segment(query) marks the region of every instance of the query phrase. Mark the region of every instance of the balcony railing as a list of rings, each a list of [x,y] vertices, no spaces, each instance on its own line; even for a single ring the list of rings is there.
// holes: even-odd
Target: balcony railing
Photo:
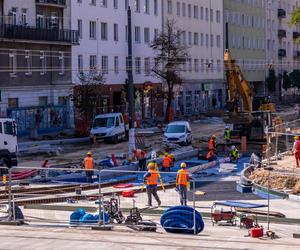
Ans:
[[[286,18],[286,11],[283,9],[278,9],[278,18]]]
[[[66,0],[36,0],[36,3],[42,5],[42,4],[56,6],[61,7],[65,7],[66,5]]]
[[[278,31],[278,37],[281,38],[286,38],[286,30],[281,29],[279,30]]]
[[[52,42],[56,42],[74,44],[74,45],[79,43],[79,36],[78,31],[72,30],[51,29],[47,29],[32,27],[23,26],[6,24],[0,24],[0,38],[12,39],[27,40],[41,41]]]

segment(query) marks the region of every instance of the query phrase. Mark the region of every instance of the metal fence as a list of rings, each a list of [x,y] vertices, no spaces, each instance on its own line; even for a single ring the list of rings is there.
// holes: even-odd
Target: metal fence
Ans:
[[[89,171],[77,168],[14,167],[10,169],[2,167],[8,172],[6,181],[2,181],[5,187],[0,192],[0,206],[3,210],[6,205],[7,216],[4,220],[15,223],[26,223],[30,225],[46,225],[86,227],[125,226],[138,230],[145,229],[161,229],[160,216],[168,208],[180,205],[180,197],[178,192],[175,188],[176,172],[159,172],[158,196],[162,203],[158,205],[156,199],[152,196],[152,207],[146,206],[148,202],[147,188],[143,181],[145,172],[132,170],[106,169]],[[189,221],[185,230],[196,233],[199,227],[196,222],[197,213],[195,209],[195,182],[191,181],[190,190],[187,197],[187,205],[194,208],[193,212],[180,214],[181,218],[184,222]],[[165,226],[164,229],[180,230],[175,226]],[[31,173],[31,178],[23,179],[19,177]],[[84,219],[77,217],[85,210]],[[87,172],[93,173],[87,177]]]

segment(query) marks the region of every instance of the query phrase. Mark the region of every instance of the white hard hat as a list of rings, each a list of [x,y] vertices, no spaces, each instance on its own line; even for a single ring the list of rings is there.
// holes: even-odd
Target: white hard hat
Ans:
[[[236,146],[234,145],[232,145],[231,150],[235,150],[236,148]]]
[[[151,160],[156,160],[157,159],[157,155],[155,151],[152,151],[151,154]]]

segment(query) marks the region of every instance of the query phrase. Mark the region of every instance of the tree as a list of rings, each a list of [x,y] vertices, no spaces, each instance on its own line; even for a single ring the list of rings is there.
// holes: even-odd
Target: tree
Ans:
[[[78,75],[78,79],[80,80],[80,85],[76,86],[74,90],[73,99],[74,105],[78,112],[81,117],[88,125],[92,119],[100,104],[100,99],[103,92],[103,87],[105,80],[102,73],[98,73],[95,71],[91,71],[88,73],[83,73],[83,72]]]
[[[289,75],[293,85],[293,87],[298,87],[296,88],[300,89],[300,70],[293,70]]]
[[[290,77],[286,71],[284,71],[283,74],[283,85],[282,87],[286,90],[291,87],[292,87],[292,82],[290,78]]]
[[[155,64],[153,68],[152,67],[152,72],[163,80],[163,83],[167,85],[167,92],[165,98],[167,99],[166,116],[166,121],[168,122],[173,119],[172,114],[172,102],[174,98],[174,86],[182,84],[183,80],[180,73],[181,69],[181,66],[185,64],[189,56],[187,51],[188,47],[180,42],[180,40],[184,31],[176,27],[175,26],[175,20],[166,20],[165,28],[151,44],[150,46],[153,50],[155,54]]]
[[[300,8],[298,8],[294,10],[291,17],[289,24],[291,26],[297,26],[295,25],[300,24]],[[296,42],[299,43],[300,43],[300,36],[296,37]]]
[[[274,69],[269,69],[269,73],[267,78],[266,79],[267,87],[270,92],[275,92],[276,90],[276,86],[277,80],[278,80]]]

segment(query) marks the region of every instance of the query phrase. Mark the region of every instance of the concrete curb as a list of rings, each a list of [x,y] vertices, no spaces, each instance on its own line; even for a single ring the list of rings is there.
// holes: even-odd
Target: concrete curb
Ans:
[[[49,140],[35,141],[21,142],[17,145],[21,148],[24,147],[30,147],[40,145],[45,145],[43,144],[50,145],[55,145],[70,144],[86,142],[87,142],[91,139],[88,137],[85,137],[81,138],[75,138],[65,139]]]

